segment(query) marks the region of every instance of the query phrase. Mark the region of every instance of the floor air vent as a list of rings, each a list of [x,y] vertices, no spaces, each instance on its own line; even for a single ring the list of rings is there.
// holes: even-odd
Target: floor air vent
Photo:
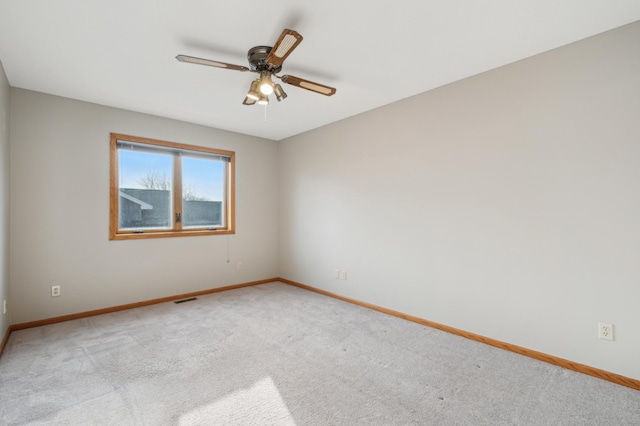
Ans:
[[[193,298],[182,299],[184,300],[180,300],[173,302],[176,304],[184,303],[185,302],[189,302],[198,299],[195,297],[191,297]]]

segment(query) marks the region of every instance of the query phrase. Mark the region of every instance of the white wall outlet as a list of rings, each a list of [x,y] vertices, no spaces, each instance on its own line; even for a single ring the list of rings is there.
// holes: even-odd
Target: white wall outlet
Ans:
[[[343,280],[347,280],[347,271],[340,271],[340,279]]]
[[[601,339],[609,340],[613,341],[614,340],[613,329],[613,324],[598,322],[598,337]]]
[[[6,314],[7,310],[7,301],[5,298],[3,301],[3,314]]]
[[[52,286],[51,289],[51,296],[53,297],[57,297],[61,295],[61,287],[59,286]]]
[[[243,264],[242,262],[238,262],[237,265],[237,270],[239,271],[243,270]]]
[[[336,269],[334,270],[333,271],[333,275],[334,279],[339,279],[340,277],[340,270]]]

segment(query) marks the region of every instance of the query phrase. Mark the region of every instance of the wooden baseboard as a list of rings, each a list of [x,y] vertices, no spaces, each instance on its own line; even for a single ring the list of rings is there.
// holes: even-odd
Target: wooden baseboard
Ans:
[[[204,295],[235,289],[273,282],[278,280],[278,278],[272,278],[263,280],[244,283],[199,291],[160,298],[94,310],[67,315],[17,324],[10,326],[9,330],[14,331],[78,319],[99,315],[125,310],[162,303]]]
[[[0,357],[2,353],[7,342],[12,331],[12,329],[10,325],[6,330],[6,331],[1,342],[0,343]]]
[[[278,278],[278,281],[307,290],[311,291],[393,316],[453,334],[496,347],[564,368],[601,379],[637,390],[640,390],[640,380],[634,379],[596,368],[522,347],[497,340],[462,330],[382,307],[333,293],[310,286],[282,278]]]

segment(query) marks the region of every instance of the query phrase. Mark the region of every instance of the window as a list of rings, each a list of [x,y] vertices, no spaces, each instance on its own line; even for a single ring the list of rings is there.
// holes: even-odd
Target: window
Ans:
[[[110,239],[128,239],[199,235],[227,234],[234,233],[234,178],[235,152],[149,139],[112,133],[110,144],[111,172],[110,181]]]

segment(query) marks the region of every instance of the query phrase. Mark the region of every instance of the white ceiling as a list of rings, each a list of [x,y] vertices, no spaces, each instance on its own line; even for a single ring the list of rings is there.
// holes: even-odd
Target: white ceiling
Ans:
[[[0,59],[12,86],[185,121],[271,139],[280,140],[449,83],[639,20],[640,0],[334,0],[312,1],[278,0],[264,1],[228,0],[0,0]],[[255,74],[176,62],[177,53],[246,66],[246,50],[257,45],[273,45],[284,28],[296,29],[305,38],[285,62],[282,72],[337,87],[336,95],[329,97],[282,84],[290,97],[279,103],[274,100],[266,108],[241,104]]]

